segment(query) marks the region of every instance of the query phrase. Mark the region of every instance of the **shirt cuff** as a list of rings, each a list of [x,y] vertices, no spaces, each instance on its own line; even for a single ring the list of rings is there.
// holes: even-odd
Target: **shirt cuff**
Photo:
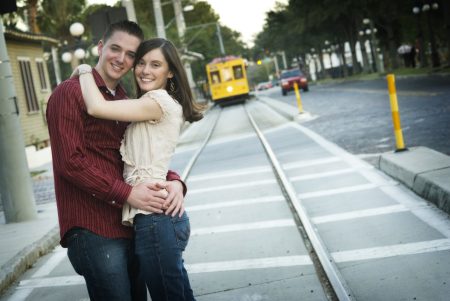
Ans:
[[[111,190],[110,191],[105,200],[108,203],[118,208],[122,208],[123,206],[126,202],[131,192],[132,188],[133,187],[119,180],[115,180]]]
[[[177,180],[181,182],[183,186],[183,197],[185,197],[187,192],[187,188],[186,184],[182,181],[178,175],[179,174],[173,173],[175,174],[169,174],[167,175],[167,179],[165,180],[170,181]]]

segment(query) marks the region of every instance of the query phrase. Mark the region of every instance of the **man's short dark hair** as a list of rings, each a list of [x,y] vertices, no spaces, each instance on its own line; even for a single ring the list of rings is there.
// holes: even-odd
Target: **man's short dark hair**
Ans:
[[[117,31],[122,31],[127,33],[138,38],[141,42],[144,40],[144,34],[142,30],[139,25],[135,22],[127,20],[119,20],[109,24],[102,38],[103,43],[106,43],[109,38]]]

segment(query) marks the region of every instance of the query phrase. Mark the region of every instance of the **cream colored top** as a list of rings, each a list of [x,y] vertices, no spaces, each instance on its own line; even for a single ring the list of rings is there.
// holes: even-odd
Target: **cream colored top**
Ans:
[[[127,184],[134,186],[144,182],[149,183],[158,183],[165,182],[170,162],[175,150],[179,137],[180,133],[185,121],[182,110],[182,106],[168,94],[166,90],[155,90],[147,92],[143,97],[149,97],[153,99],[158,103],[162,110],[163,114],[160,120],[136,122],[131,123],[125,132],[122,142],[120,150],[124,164],[124,179]],[[132,226],[134,216],[139,213],[146,214],[151,214],[151,212],[141,210],[133,207],[127,203],[123,206],[122,223],[127,226]]]

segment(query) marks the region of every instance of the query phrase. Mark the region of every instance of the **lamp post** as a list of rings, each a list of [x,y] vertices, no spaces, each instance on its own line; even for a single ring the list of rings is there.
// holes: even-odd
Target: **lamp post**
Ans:
[[[433,29],[430,23],[429,17],[430,5],[425,1],[423,1],[424,5],[423,5],[421,10],[425,13],[425,16],[429,34],[429,41],[431,45],[431,50],[432,64],[433,68],[441,66],[440,65],[439,59],[438,55],[435,42]],[[431,6],[433,10],[437,10],[440,6],[436,3],[435,3]]]
[[[329,55],[330,64],[330,68],[333,68],[331,54],[332,54],[332,50],[331,48],[327,48],[326,51]],[[327,46],[330,44],[328,40],[326,40],[325,43],[326,47]],[[332,45],[331,47],[333,47]]]
[[[63,53],[62,58],[63,62],[67,63],[72,62],[72,69],[75,69],[78,65],[78,60],[79,60],[83,60],[83,63],[85,63],[86,52],[80,46],[79,48],[75,50],[72,57],[72,53],[71,52],[67,52]],[[71,35],[74,36],[75,41],[78,46],[81,44],[81,39],[84,32],[84,26],[80,23],[76,22],[71,25],[69,30],[70,30]],[[73,55],[76,59],[78,59],[76,60],[73,59]]]
[[[319,78],[319,74],[317,68],[316,59],[317,55],[315,53],[315,48],[311,48],[310,51],[311,49],[313,64],[314,64],[314,68],[315,72],[316,80]]]
[[[420,11],[421,11],[419,7],[420,5],[420,0],[416,0],[416,5],[413,9],[413,12],[415,16],[415,24],[417,33],[416,34],[417,41],[419,45],[419,55],[421,69],[429,65],[428,64],[426,56],[426,50],[424,42],[423,33],[420,23]]]
[[[383,62],[380,60],[377,48],[377,44],[375,34],[377,33],[377,29],[374,27],[373,20],[366,18],[367,19],[363,19],[363,23],[370,26],[370,30],[366,30],[366,34],[371,36],[370,37],[370,44],[372,55],[372,57],[376,66],[375,71],[378,70],[378,73],[384,73],[384,69]]]

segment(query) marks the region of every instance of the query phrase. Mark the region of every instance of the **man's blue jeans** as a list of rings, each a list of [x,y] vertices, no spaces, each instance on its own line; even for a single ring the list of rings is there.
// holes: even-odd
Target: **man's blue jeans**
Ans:
[[[77,227],[72,227],[65,235],[68,245],[68,256],[73,267],[77,273],[85,278],[86,283],[89,295],[91,301],[146,301],[147,297],[145,283],[141,273],[139,260],[135,254],[134,243],[134,239],[128,239],[124,238],[114,239],[103,237],[83,228]]]
[[[187,246],[190,234],[190,229],[189,218],[185,212],[181,218],[177,216],[172,218],[170,214],[166,216],[164,213],[147,215],[139,214],[136,215],[133,222],[136,235],[135,239],[136,247],[136,254],[138,255],[141,265],[141,271],[144,276],[152,301],[195,300],[189,281],[187,272],[184,267],[182,253]]]

